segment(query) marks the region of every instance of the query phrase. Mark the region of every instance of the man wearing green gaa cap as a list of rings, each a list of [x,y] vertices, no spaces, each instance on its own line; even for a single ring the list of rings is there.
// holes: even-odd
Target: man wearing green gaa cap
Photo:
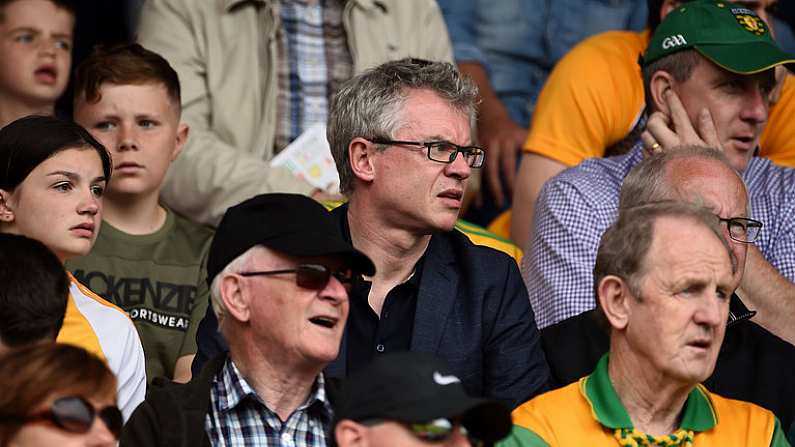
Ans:
[[[723,150],[737,171],[744,171],[755,152],[769,112],[770,92],[775,85],[774,67],[795,63],[795,59],[781,50],[772,39],[768,25],[752,10],[726,1],[714,0],[700,0],[683,4],[669,13],[652,36],[646,52],[641,58],[647,106],[656,113],[651,116],[642,140],[648,150],[657,151],[685,144],[706,144]],[[683,111],[690,118],[688,123],[676,117]]]

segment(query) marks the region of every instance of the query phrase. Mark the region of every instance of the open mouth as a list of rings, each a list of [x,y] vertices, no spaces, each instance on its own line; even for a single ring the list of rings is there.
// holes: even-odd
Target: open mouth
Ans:
[[[57,78],[57,71],[54,66],[47,65],[40,67],[34,72],[34,76],[39,80],[46,83],[54,83]]]
[[[707,349],[711,346],[711,342],[707,340],[700,340],[689,343],[689,346],[694,347],[700,349]]]
[[[316,325],[326,328],[332,328],[336,325],[337,321],[336,319],[329,317],[320,316],[314,317],[309,319],[310,322]]]

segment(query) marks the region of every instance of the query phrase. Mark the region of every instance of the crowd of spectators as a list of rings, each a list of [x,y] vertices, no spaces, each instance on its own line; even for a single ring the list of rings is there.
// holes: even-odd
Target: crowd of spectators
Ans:
[[[742,445],[788,447],[795,439],[795,120],[795,39],[792,3],[780,0],[128,0],[101,5],[79,0],[0,0],[0,390],[0,446],[399,446]],[[320,188],[293,168],[308,152],[275,165],[298,146],[335,167],[339,183]],[[321,128],[329,145],[306,144]]]

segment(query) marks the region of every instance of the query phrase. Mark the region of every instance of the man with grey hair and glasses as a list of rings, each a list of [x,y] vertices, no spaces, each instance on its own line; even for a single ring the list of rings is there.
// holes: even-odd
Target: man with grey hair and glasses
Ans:
[[[705,147],[691,146],[649,155],[629,172],[620,191],[619,210],[635,208],[644,204],[668,201],[684,201],[704,207],[714,215],[736,260],[733,282],[734,287],[741,283],[746,272],[749,247],[760,237],[763,230],[762,222],[749,218],[749,203],[745,185],[722,152]],[[711,391],[727,397],[753,402],[774,412],[785,428],[793,426],[795,415],[795,346],[779,338],[755,322],[755,312],[748,309],[736,294],[731,294],[725,336],[713,374],[702,383]],[[608,349],[608,336],[596,309],[567,319],[542,329],[542,340],[551,371],[552,387],[565,385],[591,372],[600,358]]]
[[[344,234],[356,248],[369,256],[376,264],[376,275],[354,278],[350,294],[351,310],[339,356],[326,370],[331,375],[345,375],[358,371],[379,355],[397,351],[427,352],[445,360],[471,396],[497,398],[512,408],[545,388],[548,373],[527,295],[514,260],[494,249],[478,246],[454,228],[472,170],[481,168],[486,149],[473,145],[471,129],[474,121],[477,91],[472,81],[461,76],[452,64],[404,58],[378,66],[345,82],[331,103],[327,136],[340,176],[341,190],[350,201],[332,212]]]

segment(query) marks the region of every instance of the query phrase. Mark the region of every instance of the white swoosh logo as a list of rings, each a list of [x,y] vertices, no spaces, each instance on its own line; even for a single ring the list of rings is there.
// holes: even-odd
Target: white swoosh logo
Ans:
[[[445,376],[438,372],[434,372],[433,379],[437,384],[442,385],[447,385],[460,382],[460,379],[453,375]]]

